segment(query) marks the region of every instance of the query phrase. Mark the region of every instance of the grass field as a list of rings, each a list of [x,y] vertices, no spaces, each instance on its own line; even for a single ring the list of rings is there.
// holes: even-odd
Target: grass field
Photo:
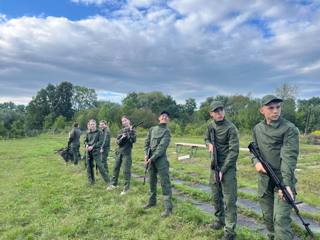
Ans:
[[[122,189],[110,192],[106,191],[106,187],[99,175],[95,186],[88,187],[86,175],[82,161],[79,166],[66,165],[60,157],[54,154],[53,150],[65,146],[67,135],[42,135],[37,137],[14,140],[0,141],[0,239],[220,239],[224,231],[213,231],[207,228],[213,217],[206,212],[202,211],[189,201],[184,200],[175,193],[174,198],[174,213],[171,217],[164,219],[160,218],[160,214],[163,209],[160,188],[157,208],[146,210],[142,208],[148,198],[148,186],[143,186],[140,178],[132,177],[132,188],[129,194],[124,196],[118,195]],[[173,178],[183,180],[191,184],[207,184],[209,176],[208,166],[209,162],[208,152],[199,150],[195,158],[183,161],[178,161],[174,143],[178,141],[198,143],[202,143],[202,139],[198,137],[188,137],[186,138],[173,138],[168,152],[170,161],[170,168]],[[313,206],[320,207],[319,190],[320,179],[317,178],[320,164],[319,155],[320,151],[319,146],[302,145],[297,174],[299,181],[298,186],[299,198]],[[250,164],[250,160],[246,152],[241,152],[238,167],[238,179],[240,187],[256,189],[256,177]],[[137,175],[143,175],[143,138],[139,138],[134,148],[133,155],[133,172]],[[177,185],[176,189],[195,199],[206,201],[210,201],[210,197],[196,189]],[[238,239],[264,239],[263,235],[244,226],[237,227]],[[259,218],[247,209],[239,209],[240,213],[250,217]],[[320,220],[319,213],[303,213],[315,220]],[[114,159],[110,157],[108,166],[111,171]],[[245,136],[240,145],[247,146]],[[253,195],[242,193],[246,197],[255,199]],[[120,185],[123,180],[120,175]],[[297,233],[302,232],[297,228]],[[186,150],[180,154],[186,154]]]

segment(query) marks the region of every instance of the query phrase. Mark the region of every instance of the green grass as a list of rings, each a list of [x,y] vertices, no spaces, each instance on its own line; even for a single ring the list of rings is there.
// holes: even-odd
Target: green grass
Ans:
[[[82,162],[79,166],[66,165],[58,155],[53,154],[53,150],[62,147],[66,144],[67,135],[42,135],[37,137],[23,139],[0,141],[0,239],[219,239],[224,234],[220,231],[214,233],[207,226],[212,217],[199,210],[191,204],[177,199],[174,200],[174,214],[171,218],[163,219],[159,217],[163,207],[160,193],[157,207],[146,211],[141,208],[148,198],[148,187],[142,185],[141,181],[133,179],[131,192],[126,196],[119,196],[121,189],[108,193],[102,180],[98,175],[97,183],[92,187],[88,187],[86,175]],[[183,161],[178,161],[174,143],[179,141],[197,143],[203,143],[202,137],[173,138],[168,153],[170,161],[170,169],[173,176],[192,182],[208,183],[209,177],[209,157],[206,150],[199,150],[195,158]],[[320,207],[318,187],[320,183],[317,170],[302,167],[298,174],[298,190],[302,193],[300,199]],[[256,188],[256,177],[247,153],[241,152],[238,163],[238,178],[239,186]],[[134,147],[133,156],[133,171],[139,174],[143,175],[143,138],[139,138]],[[320,165],[316,156],[319,152],[319,146],[302,145],[303,154],[299,162]],[[261,236],[244,228],[237,228],[238,239],[261,239]],[[198,198],[205,197],[200,191],[194,190],[193,196]],[[112,172],[113,161],[112,157],[109,161],[109,168]],[[246,146],[247,136],[241,142],[241,146]],[[183,148],[181,155],[188,152]],[[120,184],[122,179],[120,175]]]

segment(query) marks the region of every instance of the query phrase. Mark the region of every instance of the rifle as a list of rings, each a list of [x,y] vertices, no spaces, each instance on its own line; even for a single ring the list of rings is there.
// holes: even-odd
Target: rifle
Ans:
[[[282,191],[283,194],[286,201],[291,205],[295,212],[298,217],[304,226],[308,234],[313,238],[313,234],[309,227],[310,223],[306,223],[301,216],[297,207],[298,202],[297,204],[295,201],[292,197],[283,183],[278,177],[275,173],[271,166],[269,162],[263,159],[258,149],[258,148],[254,142],[251,142],[248,147],[250,152],[252,153],[257,160],[261,163],[263,167],[266,171],[268,176],[269,176],[276,186],[278,188]]]
[[[117,137],[118,145],[121,146],[125,145],[125,143],[126,143],[128,139],[129,131],[130,131],[129,128],[126,128],[125,132],[120,135]],[[132,129],[133,129],[139,126],[144,122],[142,121],[140,122],[132,125]]]
[[[221,186],[220,174],[220,169],[218,165],[218,161],[216,145],[215,133],[215,129],[213,127],[210,132],[210,141],[213,146],[213,151],[211,155],[211,169],[214,170],[215,180],[217,184],[217,191],[220,199],[222,198],[221,195],[221,191],[222,187]]]
[[[147,163],[145,167],[144,176],[143,185],[145,185],[147,172],[148,172],[149,166],[151,162]],[[151,148],[148,148],[148,151],[147,154],[149,160],[151,156]]]

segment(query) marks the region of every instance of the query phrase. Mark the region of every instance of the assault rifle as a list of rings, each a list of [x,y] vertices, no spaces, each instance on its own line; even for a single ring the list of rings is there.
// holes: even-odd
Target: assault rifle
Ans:
[[[122,146],[127,142],[130,130],[130,128],[126,128],[124,132],[125,133],[123,133],[117,137],[117,141],[119,146]],[[140,122],[132,125],[132,129],[136,128],[142,124],[144,122],[142,121]]]
[[[146,176],[151,162],[150,162],[146,164],[145,167],[144,176],[143,185],[145,185],[146,181]],[[147,156],[148,160],[150,159],[151,155],[151,148],[148,148]]]
[[[283,194],[285,200],[291,205],[295,212],[298,217],[304,226],[308,234],[313,238],[313,234],[309,227],[310,224],[305,222],[301,216],[298,209],[297,204],[291,195],[288,191],[286,187],[283,183],[278,177],[275,173],[271,166],[269,162],[263,159],[259,152],[258,148],[254,142],[251,142],[248,147],[250,152],[252,153],[257,160],[261,163],[267,174],[271,179],[273,181],[277,188],[281,190]]]

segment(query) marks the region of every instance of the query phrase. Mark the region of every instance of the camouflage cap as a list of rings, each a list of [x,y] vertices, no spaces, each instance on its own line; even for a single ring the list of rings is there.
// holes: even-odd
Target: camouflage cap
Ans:
[[[224,108],[224,104],[222,102],[218,101],[213,101],[211,104],[210,108],[210,112],[212,112],[216,110],[218,108]]]
[[[283,100],[282,99],[277,97],[273,95],[267,95],[263,97],[261,101],[261,105],[263,106],[267,105],[272,102],[283,102]]]
[[[162,114],[166,114],[169,118],[170,116],[169,112],[165,111],[163,111],[160,113],[160,117]]]

